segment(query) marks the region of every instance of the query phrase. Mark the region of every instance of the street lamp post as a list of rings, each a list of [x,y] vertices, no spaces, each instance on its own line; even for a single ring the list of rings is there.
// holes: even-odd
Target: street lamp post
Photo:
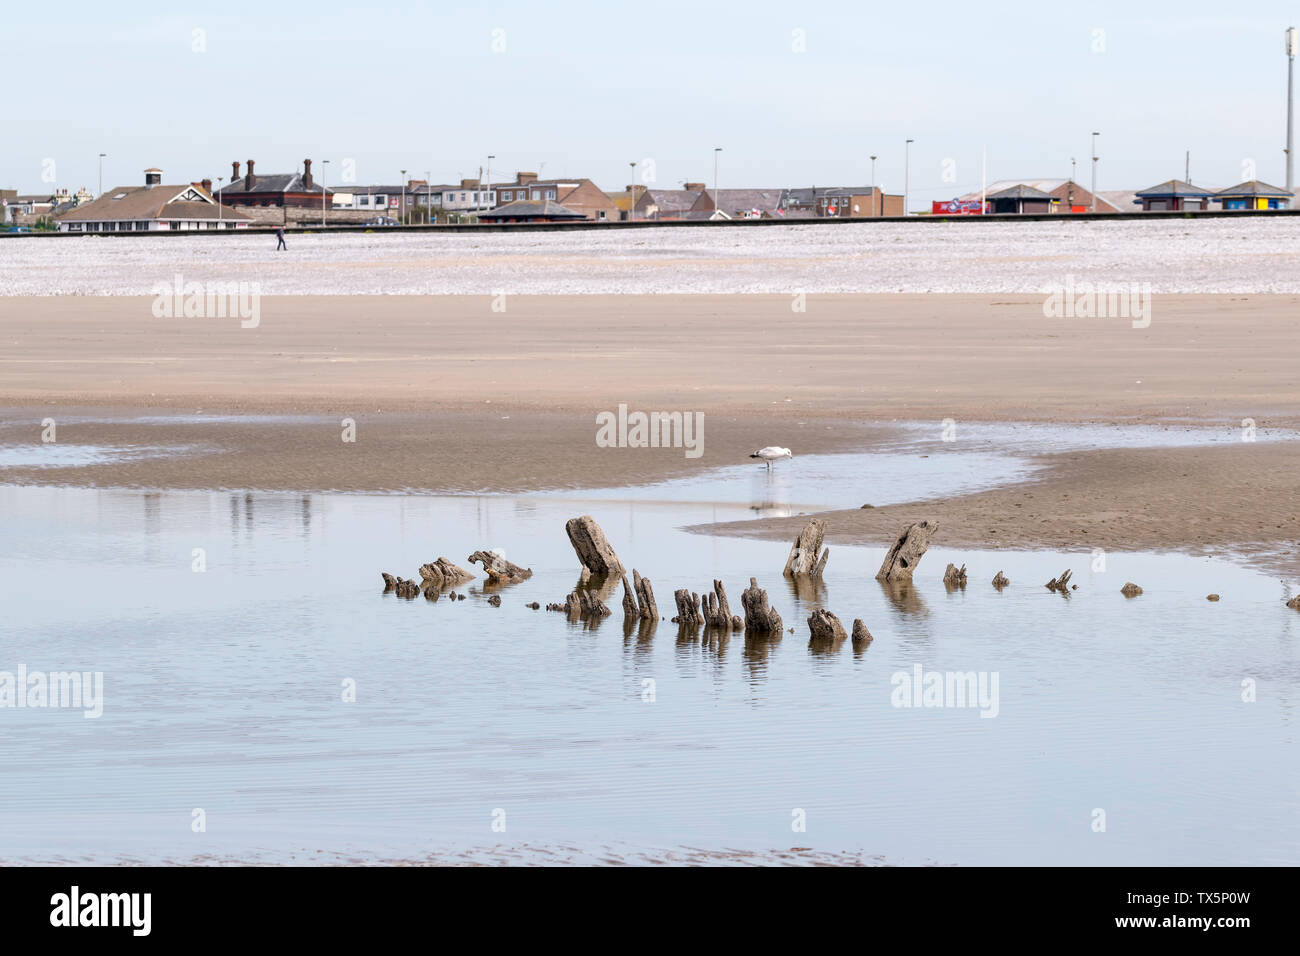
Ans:
[[[219,215],[219,223],[221,223],[223,219],[223,206],[220,197],[221,188],[224,181],[224,176],[219,176],[217,179],[218,187],[216,196]]]
[[[488,209],[492,210],[492,191],[491,184],[492,180],[491,173],[491,161],[496,157],[491,154],[487,156],[487,189],[484,195],[488,204]]]
[[[629,213],[629,221],[634,221],[636,196],[635,187],[635,170],[637,163],[633,161],[629,163],[631,170],[631,181],[629,187],[630,198]]]
[[[102,160],[108,155],[102,152],[98,154],[99,160],[98,193],[97,197],[103,194],[102,183]]]
[[[909,215],[908,209],[910,197],[910,145],[915,141],[912,139],[906,139],[905,144],[905,178],[904,207],[903,211],[904,217]]]
[[[1091,159],[1092,165],[1091,188],[1090,211],[1096,213],[1097,164],[1099,159],[1097,154],[1096,139],[1100,134],[1096,130],[1092,134],[1092,152]]]
[[[431,171],[426,170],[426,204],[427,224],[434,224],[434,218],[432,210],[431,191]]]
[[[327,159],[322,159],[322,179],[321,183],[322,193],[322,228],[326,228],[326,191],[327,167],[330,161]]]
[[[1294,64],[1296,53],[1300,51],[1300,38],[1295,27],[1289,27],[1286,32],[1286,49],[1288,60],[1287,118],[1286,125],[1286,190],[1291,193],[1293,189],[1293,147],[1293,90]]]
[[[870,158],[872,163],[871,172],[871,181],[872,199],[871,214],[873,218],[876,217],[876,194],[877,190],[876,183],[876,164],[877,156],[872,154]]]
[[[722,151],[721,147],[714,147],[715,173],[715,184],[714,194],[715,212],[720,212],[720,196],[718,186],[718,162],[719,158],[718,154]]]
[[[400,170],[402,187],[400,214],[403,226],[406,224],[406,169]]]

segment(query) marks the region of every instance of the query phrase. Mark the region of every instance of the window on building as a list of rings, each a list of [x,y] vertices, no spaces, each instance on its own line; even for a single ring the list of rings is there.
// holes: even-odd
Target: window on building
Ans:
[[[503,202],[508,202],[512,201],[513,193],[511,190],[503,190],[501,194]]]

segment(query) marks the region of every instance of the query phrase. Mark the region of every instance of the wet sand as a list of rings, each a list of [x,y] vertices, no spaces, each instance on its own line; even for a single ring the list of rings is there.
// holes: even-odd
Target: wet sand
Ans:
[[[5,481],[149,487],[463,491],[605,486],[666,478],[739,462],[758,445],[785,444],[801,454],[861,447],[880,421],[1196,422],[1234,428],[1246,417],[1262,428],[1300,425],[1300,377],[1295,371],[1300,295],[1156,296],[1150,328],[1136,329],[1125,319],[1044,319],[1040,295],[808,295],[805,312],[793,312],[790,296],[512,296],[498,313],[489,297],[265,297],[258,328],[242,329],[236,319],[157,319],[147,297],[0,297],[0,444],[38,440],[43,417],[58,420],[60,443],[192,446],[184,456],[62,469],[9,469]],[[1288,574],[1300,573],[1295,506],[1300,443],[1285,441],[1196,448],[1118,449],[1060,454],[1030,484],[925,504],[834,514],[831,539],[880,543],[921,513],[940,519],[944,545],[1236,551]],[[622,402],[634,410],[706,413],[704,456],[688,460],[680,449],[597,448],[595,415]],[[772,519],[722,530],[786,536],[801,519]],[[300,420],[192,422],[193,414],[308,416]],[[357,421],[357,443],[341,442],[341,419]]]

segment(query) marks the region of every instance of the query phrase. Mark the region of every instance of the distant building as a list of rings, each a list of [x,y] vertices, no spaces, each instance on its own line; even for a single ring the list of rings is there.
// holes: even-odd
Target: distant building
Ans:
[[[985,194],[989,210],[992,214],[1031,214],[1054,213],[1059,201],[1048,192],[1023,184],[1019,184]]]
[[[723,218],[731,219],[784,218],[786,214],[785,201],[788,190],[781,188],[767,189],[707,189],[701,193],[689,212],[681,218],[700,220]]]
[[[247,229],[250,219],[236,212],[222,209],[211,194],[211,181],[174,185],[161,184],[162,171],[155,167],[145,171],[145,186],[115,187],[91,202],[74,205],[56,217],[56,225],[59,232],[87,233],[217,230]]]
[[[1001,180],[989,183],[982,192],[986,199],[999,192],[1018,186],[1025,186],[1045,193],[1055,201],[1047,211],[1055,213],[1116,213],[1128,210],[1130,204],[1118,205],[1110,199],[1106,198],[1108,194],[1098,193],[1094,210],[1092,192],[1068,178],[1045,178],[1041,179]],[[982,191],[971,191],[958,198],[962,201],[979,203]]]
[[[218,199],[227,206],[304,207],[322,208],[322,193],[324,193],[324,208],[331,208],[332,191],[315,182],[311,169],[312,161],[305,158],[302,173],[256,175],[254,159],[247,160],[247,172],[241,177],[239,162],[232,162],[232,181],[218,191]]]
[[[1201,188],[1179,180],[1170,180],[1135,193],[1135,202],[1141,205],[1143,211],[1202,211],[1208,209],[1211,201],[1215,194],[1213,190]]]
[[[1254,180],[1250,180],[1219,191],[1214,195],[1224,210],[1249,210],[1286,209],[1290,208],[1293,197],[1287,190]]]
[[[785,216],[824,218],[861,218],[903,216],[903,197],[884,194],[880,188],[875,186],[864,186],[852,187],[821,187],[793,188],[785,191],[782,208]]]
[[[517,173],[514,183],[498,183],[498,201],[502,204],[527,200],[535,202],[550,200],[557,202],[572,210],[581,212],[585,218],[595,221],[616,221],[620,214],[619,206],[592,181],[586,178],[540,180],[535,172],[522,171]]]
[[[705,184],[686,182],[681,189],[661,189],[649,188],[638,190],[635,208],[635,218],[641,220],[681,220],[693,207],[705,190]]]
[[[584,212],[569,208],[553,200],[548,199],[538,200],[525,199],[506,203],[492,210],[479,213],[478,218],[485,222],[510,223],[559,222],[570,221],[585,221],[590,219]]]

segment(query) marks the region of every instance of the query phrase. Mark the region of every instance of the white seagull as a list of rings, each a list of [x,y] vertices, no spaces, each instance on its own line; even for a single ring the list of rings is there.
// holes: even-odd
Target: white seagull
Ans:
[[[791,449],[779,446],[766,446],[750,456],[752,458],[764,460],[770,470],[772,462],[784,458],[793,458]]]

